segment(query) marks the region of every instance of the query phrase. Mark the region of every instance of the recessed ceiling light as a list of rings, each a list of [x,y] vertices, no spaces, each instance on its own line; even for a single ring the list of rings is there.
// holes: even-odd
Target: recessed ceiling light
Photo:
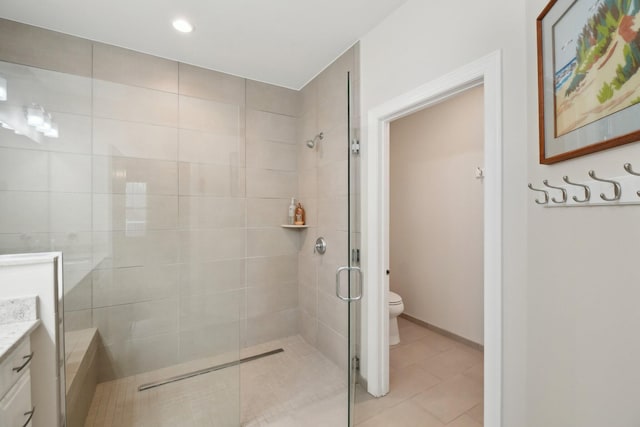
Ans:
[[[185,33],[191,33],[194,29],[193,25],[186,20],[181,18],[179,19],[175,19],[172,24],[175,29],[180,32]]]

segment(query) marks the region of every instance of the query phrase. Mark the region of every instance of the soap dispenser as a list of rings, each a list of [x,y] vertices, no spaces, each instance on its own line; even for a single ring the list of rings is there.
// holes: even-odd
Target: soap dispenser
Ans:
[[[296,209],[295,198],[291,197],[291,202],[288,209],[288,219],[287,223],[290,225],[294,225],[295,219],[295,211]]]

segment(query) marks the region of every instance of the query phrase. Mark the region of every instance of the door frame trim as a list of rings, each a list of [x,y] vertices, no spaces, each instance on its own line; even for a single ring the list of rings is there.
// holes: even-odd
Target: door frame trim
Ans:
[[[368,392],[375,396],[382,396],[389,392],[389,327],[387,293],[389,289],[389,280],[386,274],[389,264],[389,126],[390,122],[440,102],[463,91],[482,84],[484,88],[484,292],[484,424],[493,427],[502,426],[502,346],[503,334],[502,315],[503,259],[502,216],[503,209],[502,176],[502,53],[498,50],[369,110],[367,116],[367,144],[362,147],[363,160],[362,175],[362,266],[365,283],[362,304],[361,339],[361,372],[366,381]]]

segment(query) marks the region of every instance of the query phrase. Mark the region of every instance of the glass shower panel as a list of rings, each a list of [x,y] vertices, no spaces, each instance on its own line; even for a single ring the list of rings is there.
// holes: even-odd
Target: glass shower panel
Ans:
[[[6,254],[60,251],[65,255],[63,269],[65,302],[61,305],[78,316],[66,316],[66,329],[79,328],[77,320],[84,315],[90,315],[91,293],[90,277],[92,268],[91,161],[91,81],[87,78],[4,62],[0,62],[0,76],[6,84],[7,94],[6,100],[0,102],[0,253]],[[34,421],[36,425],[46,425],[51,421],[41,418],[45,412],[35,412]],[[61,358],[69,360],[71,346],[61,347]],[[70,388],[69,378],[77,372],[68,368],[66,381],[67,393]],[[66,410],[67,420],[71,420],[75,413]]]
[[[110,80],[93,79],[93,147],[94,224],[94,256],[101,259],[93,277],[93,325],[99,331],[103,346],[98,388],[87,419],[100,419],[98,409],[107,395],[124,386],[133,396],[129,404],[137,409],[131,414],[121,410],[116,402],[106,410],[133,425],[152,423],[156,425],[240,425],[239,368],[240,330],[244,299],[244,195],[238,168],[231,163],[238,159],[241,110],[239,106],[183,95],[176,87],[159,89],[156,81],[150,80],[129,84],[129,76],[118,76]],[[233,157],[205,156],[202,152],[225,140]],[[219,214],[237,208],[238,217]]]
[[[0,74],[7,82],[7,100],[0,103],[0,138],[1,186],[0,191],[2,219],[0,223],[0,250],[4,253],[29,253],[45,251],[63,251],[65,259],[64,270],[67,309],[77,312],[90,309],[91,286],[86,280],[92,269],[91,160],[91,81],[87,78],[4,62],[0,62]],[[69,319],[69,327],[74,328],[74,319]]]
[[[242,106],[181,95],[177,88],[161,90],[141,82],[135,85],[114,77],[110,80],[78,76],[0,61],[0,76],[7,81],[8,98],[0,104],[0,253],[63,251],[68,426],[82,425],[87,415],[96,426],[117,420],[125,425],[143,425],[158,421],[156,425],[240,425],[239,382],[239,348],[245,296],[245,250],[244,185],[238,163],[242,149]],[[201,155],[210,146],[226,147],[227,157]],[[213,115],[220,126],[212,128],[206,119]],[[140,391],[145,383],[153,387]]]

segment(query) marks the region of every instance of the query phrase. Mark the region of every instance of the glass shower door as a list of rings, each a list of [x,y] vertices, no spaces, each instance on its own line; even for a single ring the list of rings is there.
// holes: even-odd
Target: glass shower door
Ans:
[[[338,352],[341,360],[337,361],[345,386],[344,391],[332,401],[330,411],[335,416],[317,418],[317,422],[331,420],[332,425],[349,426],[355,425],[355,397],[356,385],[359,372],[359,334],[360,302],[363,290],[362,274],[359,265],[359,249],[360,245],[359,222],[359,149],[357,137],[357,116],[354,107],[353,72],[348,70],[344,75],[346,97],[342,98],[346,104],[345,131],[335,142],[340,144],[339,150],[341,154],[336,171],[339,175],[336,180],[345,180],[340,183],[341,194],[334,196],[340,201],[337,205],[338,213],[342,218],[337,228],[337,242],[339,247],[333,252],[340,254],[335,260],[335,281],[334,310],[336,317],[333,321],[337,330],[343,331],[344,335],[335,334],[336,345],[343,346]],[[321,317],[320,322],[325,321]],[[328,240],[329,245],[333,242]]]
[[[336,295],[347,304],[348,335],[347,339],[348,351],[348,374],[348,426],[355,426],[355,394],[359,371],[359,334],[360,306],[363,290],[362,273],[360,267],[359,186],[359,144],[357,128],[357,105],[351,72],[347,72],[347,133],[346,137],[347,151],[347,216],[347,251],[348,257],[346,265],[338,268],[336,275]],[[347,276],[341,281],[341,274]]]

